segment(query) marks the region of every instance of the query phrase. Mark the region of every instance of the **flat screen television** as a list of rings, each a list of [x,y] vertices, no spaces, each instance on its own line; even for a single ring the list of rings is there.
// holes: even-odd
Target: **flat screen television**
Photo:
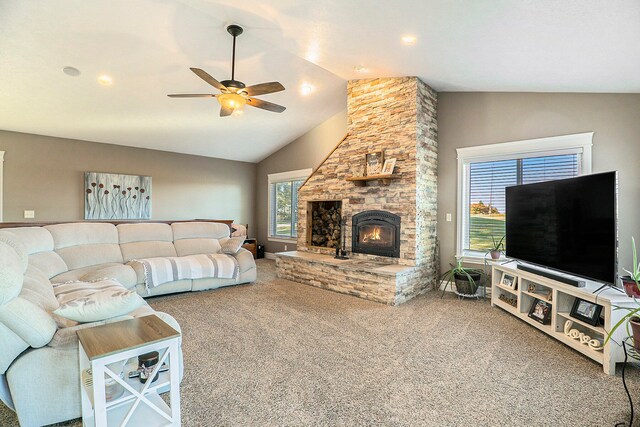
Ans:
[[[518,185],[506,188],[506,256],[615,286],[617,269],[617,172],[608,172],[572,178],[531,184]]]

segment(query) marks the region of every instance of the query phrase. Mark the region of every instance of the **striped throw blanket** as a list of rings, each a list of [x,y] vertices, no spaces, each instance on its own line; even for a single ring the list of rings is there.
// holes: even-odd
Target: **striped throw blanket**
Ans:
[[[132,260],[130,263],[139,263],[144,267],[145,285],[148,291],[151,287],[156,287],[165,283],[184,279],[217,278],[238,279],[239,275],[239,264],[236,258],[230,255],[218,253],[219,254],[203,254],[178,257],[162,257]]]

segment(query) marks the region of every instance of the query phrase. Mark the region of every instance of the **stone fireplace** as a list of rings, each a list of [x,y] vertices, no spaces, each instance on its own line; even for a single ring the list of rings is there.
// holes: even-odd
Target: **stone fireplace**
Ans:
[[[347,86],[348,134],[315,170],[298,191],[298,232],[297,251],[280,253],[276,257],[278,275],[287,279],[392,305],[409,300],[432,286],[436,279],[437,161],[436,93],[417,77],[400,77],[349,81]],[[396,158],[393,179],[362,179],[365,157],[369,153],[382,151],[385,159]],[[335,260],[336,245],[341,246],[344,237],[350,260]],[[346,222],[343,231],[339,226],[338,218]]]
[[[368,254],[396,258],[400,257],[400,230],[401,218],[393,213],[377,210],[370,210],[354,215],[352,219],[352,253]]]

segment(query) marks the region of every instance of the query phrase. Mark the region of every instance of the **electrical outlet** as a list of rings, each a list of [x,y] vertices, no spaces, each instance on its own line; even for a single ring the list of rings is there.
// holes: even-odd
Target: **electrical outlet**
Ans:
[[[285,244],[284,247],[284,251],[287,251],[288,245]]]
[[[450,213],[446,213],[446,220],[447,222],[451,222],[452,220],[452,214]]]
[[[27,219],[34,219],[35,217],[35,211],[33,210],[24,210],[24,218]]]

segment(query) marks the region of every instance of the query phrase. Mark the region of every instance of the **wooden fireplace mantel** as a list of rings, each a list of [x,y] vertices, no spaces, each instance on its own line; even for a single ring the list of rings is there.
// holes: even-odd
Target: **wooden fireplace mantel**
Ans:
[[[396,180],[401,178],[401,175],[397,174],[385,175],[379,174],[377,175],[373,175],[357,177],[347,177],[346,180],[347,181],[353,182],[356,186],[361,187],[366,186],[368,182],[378,180],[381,186],[389,186],[392,180]]]

